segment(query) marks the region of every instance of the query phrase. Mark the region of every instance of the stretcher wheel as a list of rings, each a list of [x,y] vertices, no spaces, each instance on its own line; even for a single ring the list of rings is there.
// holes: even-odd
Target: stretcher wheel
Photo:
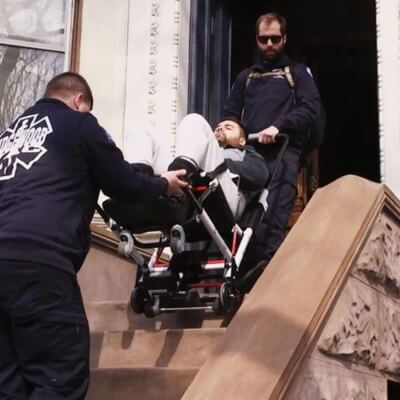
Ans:
[[[147,318],[152,318],[161,314],[160,307],[160,300],[158,296],[154,296],[147,301],[144,308],[144,313]]]
[[[234,288],[232,282],[228,281],[223,283],[220,289],[218,298],[215,301],[213,305],[213,310],[215,314],[220,315],[224,314],[229,313],[238,308],[242,302],[243,296],[238,293]]]
[[[234,306],[234,302],[235,298],[232,285],[228,280],[228,282],[224,282],[221,287],[219,293],[219,298],[222,308],[225,312],[228,312],[232,310]]]
[[[182,226],[180,225],[175,225],[171,228],[170,235],[170,247],[174,255],[175,254],[180,254],[184,251],[186,238],[185,237],[185,232]]]
[[[189,307],[196,307],[201,305],[201,302],[199,294],[197,291],[191,291],[185,294],[185,304]]]
[[[118,253],[124,256],[129,258],[132,254],[134,249],[134,243],[132,235],[127,231],[123,230],[120,234],[120,241],[118,245]]]
[[[212,311],[213,309],[214,314],[219,315],[223,315],[224,313],[224,311],[221,305],[219,298],[216,298],[212,306]]]
[[[146,303],[149,297],[145,291],[142,287],[135,287],[132,291],[130,299],[130,305],[133,312],[137,314],[141,314],[144,312]]]

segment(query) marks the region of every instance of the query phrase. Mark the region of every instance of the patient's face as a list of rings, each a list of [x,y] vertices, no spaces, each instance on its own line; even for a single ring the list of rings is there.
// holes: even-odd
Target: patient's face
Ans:
[[[224,147],[228,145],[235,147],[246,144],[245,138],[241,134],[242,131],[240,126],[234,121],[226,120],[219,123],[215,129],[214,133],[217,140],[220,146]]]

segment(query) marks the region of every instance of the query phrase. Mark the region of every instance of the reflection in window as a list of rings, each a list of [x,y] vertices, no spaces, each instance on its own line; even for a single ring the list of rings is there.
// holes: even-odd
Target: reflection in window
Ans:
[[[0,38],[19,40],[41,43],[50,43],[64,47],[65,41],[66,0],[1,0],[0,25]]]
[[[0,46],[0,132],[3,132],[14,119],[37,100],[42,97],[47,82],[54,76],[63,71],[64,59],[64,54],[62,53],[8,46]]]

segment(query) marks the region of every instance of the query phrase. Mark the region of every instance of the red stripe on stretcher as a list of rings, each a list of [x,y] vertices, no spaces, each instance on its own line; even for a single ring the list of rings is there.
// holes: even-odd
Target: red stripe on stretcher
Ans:
[[[153,268],[168,268],[168,264],[156,263],[153,265]]]
[[[223,282],[203,282],[205,281],[197,283],[187,285],[187,286],[189,289],[202,288],[217,288],[221,287],[222,283]]]
[[[237,250],[237,237],[238,233],[236,229],[233,234],[232,244],[232,248],[231,249],[232,255],[235,255]]]
[[[223,259],[219,260],[210,260],[204,265],[212,264],[216,264],[225,263],[225,260]]]
[[[207,190],[209,188],[206,186],[198,186],[194,187],[190,185],[189,188],[190,190],[198,192],[203,192]]]

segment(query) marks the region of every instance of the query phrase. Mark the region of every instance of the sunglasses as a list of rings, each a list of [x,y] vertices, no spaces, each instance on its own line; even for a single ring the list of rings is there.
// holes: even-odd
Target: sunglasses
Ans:
[[[281,42],[282,40],[282,36],[280,35],[269,35],[271,36],[265,35],[257,35],[257,40],[262,44],[267,44],[270,39],[272,43],[273,44],[277,44]]]

